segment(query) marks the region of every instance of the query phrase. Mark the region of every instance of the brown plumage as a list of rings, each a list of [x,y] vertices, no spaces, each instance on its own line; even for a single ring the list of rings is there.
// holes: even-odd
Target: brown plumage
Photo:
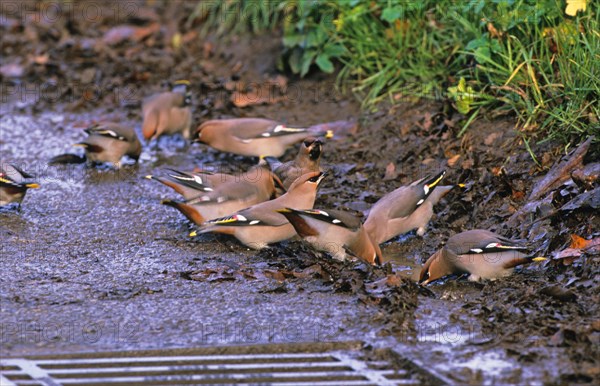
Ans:
[[[137,135],[132,127],[125,126],[112,122],[103,122],[93,125],[84,131],[89,135],[85,140],[72,146],[75,146],[84,148],[86,157],[89,162],[98,163],[110,163],[118,167],[123,156],[126,155],[137,161],[142,151],[142,147]]]
[[[446,173],[444,171],[434,176],[416,181],[407,186],[403,186],[389,193],[380,199],[371,209],[364,225],[371,238],[378,244],[382,243],[398,235],[417,229],[417,234],[422,236],[433,213],[433,207],[453,186],[436,187]]]
[[[378,245],[372,241],[358,218],[348,213],[337,210],[321,210],[317,209],[301,210],[285,208],[277,211],[285,216],[294,227],[299,236],[311,244],[315,249],[330,253],[333,258],[344,261],[349,255],[354,256],[372,265],[380,265],[382,261],[381,251]]]
[[[279,177],[282,182],[284,190],[287,190],[296,179],[305,173],[312,172],[321,171],[320,163],[323,144],[321,140],[314,137],[309,137],[302,141],[302,142],[298,153],[294,160],[284,163],[275,164],[272,157],[267,157],[267,161],[271,161],[272,168],[275,174]]]
[[[211,120],[205,122],[198,127],[194,135],[194,140],[208,145],[220,151],[247,156],[268,156],[281,157],[289,147],[311,136],[326,136],[328,132],[316,132],[310,129],[288,127],[278,122],[266,119],[254,118],[241,118],[237,119]]]
[[[186,172],[169,168],[164,171],[161,176],[149,175],[144,178],[157,181],[171,188],[181,195],[188,201],[206,192],[211,192],[221,185],[227,182],[244,180],[242,176],[237,176],[229,174],[221,173],[204,172],[200,171]]]
[[[420,274],[419,283],[428,284],[447,275],[458,273],[470,273],[469,280],[476,281],[487,278],[492,280],[510,275],[516,266],[539,260],[544,260],[544,258],[533,259],[527,252],[526,248],[520,246],[511,240],[486,230],[476,229],[457,234],[448,239],[446,245],[431,256],[424,265]]]
[[[39,188],[39,185],[31,180],[33,176],[14,165],[2,163],[4,164],[0,164],[0,206],[8,205],[12,203],[16,203],[19,209],[28,189],[32,189]]]
[[[275,193],[275,188],[272,174],[265,165],[258,165],[253,167],[249,170],[247,175],[243,174],[218,185],[203,192],[199,192],[191,198],[185,201],[163,200],[162,203],[175,208],[183,214],[191,221],[197,225],[202,225],[205,221],[226,216],[235,212],[266,201],[273,197]]]
[[[279,242],[293,237],[297,234],[285,216],[275,211],[282,208],[312,208],[316,197],[317,189],[325,174],[320,172],[312,172],[299,177],[285,194],[273,200],[267,201],[237,212],[227,217],[208,221],[197,233],[220,233],[232,235],[245,245],[254,249],[261,249],[272,243]]]
[[[189,82],[185,81],[176,81],[172,91],[158,94],[149,97],[144,100],[142,104],[142,116],[143,120],[142,129],[143,136],[147,140],[155,139],[163,135],[168,135],[180,133],[187,139],[189,139],[192,119],[192,113],[190,105],[191,101],[191,95],[187,89]]]

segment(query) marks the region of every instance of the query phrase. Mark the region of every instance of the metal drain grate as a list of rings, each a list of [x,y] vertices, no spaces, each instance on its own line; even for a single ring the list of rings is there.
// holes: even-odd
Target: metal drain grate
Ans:
[[[413,366],[407,366],[405,359],[395,361],[391,351],[374,359],[360,350],[360,344],[356,342],[337,344],[237,346],[219,348],[130,351],[30,357],[0,359],[0,386],[25,385],[188,385],[192,384],[211,385],[225,384],[246,385],[349,385],[403,385],[440,384],[439,380]]]

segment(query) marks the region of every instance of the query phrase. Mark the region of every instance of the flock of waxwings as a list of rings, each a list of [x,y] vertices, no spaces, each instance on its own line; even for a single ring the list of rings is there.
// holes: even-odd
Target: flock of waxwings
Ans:
[[[379,245],[397,236],[416,229],[419,236],[423,235],[432,216],[434,207],[454,186],[440,186],[446,171],[421,179],[390,192],[373,205],[364,223],[348,211],[313,209],[319,185],[326,176],[320,165],[325,138],[330,138],[333,133],[311,128],[293,128],[268,119],[248,118],[205,121],[193,132],[192,126],[191,95],[188,81],[176,81],[170,91],[147,97],[142,104],[142,134],[148,142],[165,135],[181,134],[185,139],[202,143],[223,152],[259,158],[260,162],[244,173],[235,174],[215,173],[201,170],[183,171],[167,168],[159,175],[145,176],[169,187],[182,196],[179,200],[163,199],[162,204],[175,208],[198,227],[190,234],[217,233],[230,235],[249,248],[260,249],[274,243],[300,237],[317,250],[328,253],[334,260],[360,259],[374,266],[385,263]],[[494,279],[510,275],[516,266],[545,258],[533,258],[525,248],[510,240],[487,230],[475,229],[456,234],[448,239],[445,245],[426,261],[419,276],[419,283],[426,284],[452,274],[469,274],[469,280]],[[119,169],[123,157],[127,156],[137,162],[142,151],[142,144],[133,128],[112,122],[103,122],[84,129],[88,137],[74,145],[85,149],[85,155],[65,154],[54,157],[49,164],[86,163],[90,166],[108,163]],[[27,189],[40,188],[32,176],[14,165],[2,163],[0,171],[0,207],[15,204],[19,210]],[[291,147],[298,144],[300,149],[294,160],[282,164],[278,159]]]

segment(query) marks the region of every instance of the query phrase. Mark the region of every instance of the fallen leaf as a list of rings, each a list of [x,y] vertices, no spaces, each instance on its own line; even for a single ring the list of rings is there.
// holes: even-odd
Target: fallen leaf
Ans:
[[[385,173],[383,179],[385,181],[392,180],[396,178],[397,178],[398,174],[395,164],[391,161],[386,167]]]
[[[590,240],[587,240],[577,235],[571,235],[572,240],[569,248],[567,248],[555,254],[554,258],[558,260],[562,260],[563,265],[569,265],[573,263],[577,258],[584,254],[592,255],[600,253],[600,236]]]
[[[594,189],[583,193],[578,195],[574,198],[565,204],[560,208],[560,211],[567,212],[580,209],[584,209],[588,208],[595,209],[600,209],[600,186]]]
[[[490,34],[491,37],[494,38],[499,38],[503,36],[503,33],[498,31],[492,23],[488,23],[487,25],[487,29]]]
[[[466,160],[464,160],[461,164],[461,168],[464,169],[472,169],[474,166],[474,160],[470,159]]]
[[[237,61],[231,69],[231,72],[234,74],[238,73],[243,67],[243,62],[241,61]]]
[[[424,115],[423,124],[422,122],[421,126],[425,131],[429,131],[431,128],[433,124],[432,114],[431,114],[428,112],[427,111]]]
[[[269,82],[273,83],[280,91],[284,91],[287,87],[288,83],[288,78],[280,74],[279,74],[269,79]]]
[[[512,199],[518,201],[523,199],[525,195],[526,194],[522,191],[518,191],[513,189],[512,192],[512,196],[511,194]]]
[[[264,275],[269,278],[273,279],[279,282],[281,282],[285,281],[285,276],[281,271],[277,270],[264,270]]]
[[[461,156],[462,155],[458,154],[456,155],[455,155],[449,159],[448,160],[447,162],[449,167],[454,167],[459,160],[460,160]]]
[[[539,182],[535,184],[529,197],[529,200],[536,200],[542,197],[549,191],[558,187],[570,178],[570,174],[572,171],[581,167],[583,158],[586,154],[595,136],[591,136],[568,155],[566,160],[555,165]]]
[[[570,248],[577,249],[582,249],[586,247],[588,243],[589,242],[585,239],[575,234],[571,234],[571,241]]]
[[[581,168],[574,170],[571,174],[572,179],[581,186],[583,186],[587,189],[592,189],[594,185],[598,180],[600,175],[600,162],[588,164]]]
[[[49,59],[49,54],[45,53],[47,54],[37,55],[35,56],[33,60],[35,64],[42,65],[44,65],[48,63]]]
[[[496,141],[498,139],[502,137],[502,133],[500,132],[496,132],[489,134],[484,140],[484,144],[487,146],[492,146]]]
[[[212,55],[214,51],[214,46],[212,43],[208,42],[204,42],[203,46],[203,50],[202,50],[204,59],[205,58],[210,58]],[[184,38],[184,42],[187,38],[187,35],[190,33],[188,33]],[[196,37],[197,36],[194,36],[194,40]]]
[[[138,42],[152,34],[160,30],[160,23],[153,23],[144,27],[124,25],[113,27],[106,32],[103,38],[103,42],[109,45],[116,45],[128,40],[134,42]]]
[[[561,301],[566,302],[574,301],[577,298],[574,292],[557,285],[552,285],[544,287],[540,291],[540,293],[554,298]]]

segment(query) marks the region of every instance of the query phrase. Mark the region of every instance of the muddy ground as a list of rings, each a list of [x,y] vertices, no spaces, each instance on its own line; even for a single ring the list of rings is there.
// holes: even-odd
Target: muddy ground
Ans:
[[[138,348],[353,340],[360,337],[374,347],[391,347],[459,383],[595,383],[600,379],[599,254],[593,249],[562,259],[553,258],[573,244],[572,234],[589,240],[600,236],[597,195],[564,211],[555,210],[598,186],[597,181],[587,186],[568,180],[547,190],[535,212],[520,215],[534,187],[565,152],[556,144],[531,145],[541,165],[534,164],[510,116],[475,122],[464,137],[457,138],[460,117],[443,101],[402,103],[364,112],[354,97],[336,91],[333,77],[313,73],[302,81],[276,72],[279,38],[271,36],[200,37],[197,32],[202,23],[184,23],[194,4],[128,2],[129,9],[114,3],[103,4],[92,19],[85,1],[53,18],[39,2],[2,10],[2,109],[0,119],[1,162],[12,162],[37,175],[43,187],[27,194],[21,213],[9,208],[0,210],[2,246],[1,304],[2,356]],[[140,127],[140,98],[167,88],[166,81],[190,79],[194,93],[194,122],[223,117],[268,117],[299,126],[347,119],[358,123],[358,132],[326,143],[324,162],[332,172],[321,188],[316,207],[348,209],[360,214],[386,192],[445,167],[448,183],[465,183],[465,189],[454,189],[439,205],[424,238],[409,233],[382,246],[387,266],[373,270],[360,263],[340,264],[316,255],[300,242],[288,242],[260,252],[249,251],[230,238],[218,236],[187,237],[191,225],[177,212],[160,204],[160,199],[175,196],[169,189],[142,178],[167,166],[188,170],[201,165],[227,171],[244,170],[256,161],[224,154],[173,137],[145,149],[139,164],[116,171],[108,168],[88,169],[81,165],[48,167],[45,162],[84,137],[83,128],[96,121],[109,119]],[[472,228],[484,228],[525,241],[539,255],[550,257],[550,261],[525,267],[507,279],[481,285],[454,278],[421,289],[408,278],[450,235]],[[592,145],[582,163],[598,162],[598,146]]]

